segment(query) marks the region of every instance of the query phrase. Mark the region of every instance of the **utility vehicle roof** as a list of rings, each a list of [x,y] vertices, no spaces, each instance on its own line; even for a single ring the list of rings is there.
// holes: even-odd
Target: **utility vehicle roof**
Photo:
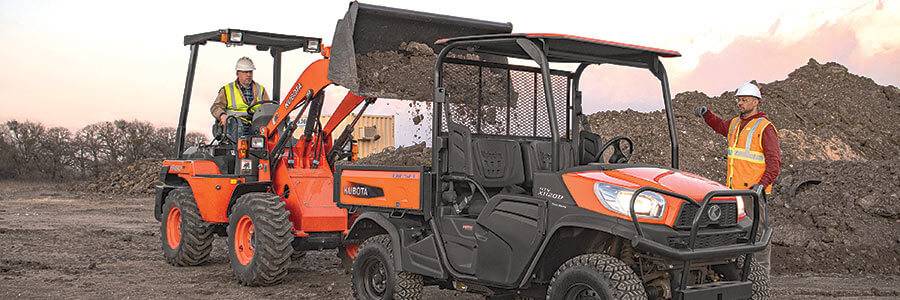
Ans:
[[[530,59],[527,53],[514,41],[519,38],[531,39],[539,45],[544,44],[549,62],[568,63],[579,63],[583,62],[594,63],[636,63],[643,64],[656,57],[680,57],[680,53],[676,51],[636,45],[570,35],[546,33],[514,33],[510,34],[499,34],[459,37],[436,40],[436,45],[445,45],[455,42],[471,42],[477,45],[475,52],[492,54],[523,59]]]
[[[220,42],[229,45],[250,45],[257,46],[257,49],[265,51],[270,47],[278,48],[281,52],[302,48],[307,52],[320,52],[322,38],[289,35],[236,29],[219,29],[221,30],[212,31],[184,36],[184,45],[190,45],[197,44],[202,45],[208,42]]]

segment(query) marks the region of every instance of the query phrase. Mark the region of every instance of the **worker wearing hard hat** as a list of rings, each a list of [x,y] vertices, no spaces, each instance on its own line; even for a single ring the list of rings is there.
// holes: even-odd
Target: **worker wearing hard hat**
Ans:
[[[751,81],[740,86],[735,93],[736,101],[740,114],[729,120],[723,120],[704,106],[698,107],[695,111],[696,115],[703,118],[707,124],[716,132],[726,137],[727,143],[727,166],[726,185],[732,189],[751,189],[758,185],[764,187],[767,194],[771,194],[773,181],[779,176],[781,164],[781,151],[775,126],[767,118],[765,113],[759,111],[759,105],[762,98],[759,88]],[[769,268],[770,248],[758,254],[753,258],[765,267],[768,273]]]
[[[724,121],[704,106],[696,109],[696,115],[703,117],[706,123],[716,132],[726,137],[727,143],[727,166],[726,185],[733,189],[749,189],[756,185],[764,186],[767,193],[772,193],[772,184],[780,172],[781,158],[781,152],[776,129],[764,112],[759,112],[759,105],[762,98],[759,88],[753,83],[749,82],[738,88],[735,95],[740,114],[730,120]]]
[[[210,110],[214,118],[224,125],[229,112],[235,113],[238,115],[245,115],[249,106],[256,102],[261,101],[270,100],[269,96],[263,86],[253,80],[253,72],[255,68],[252,60],[247,57],[241,57],[236,64],[236,80],[226,84],[218,91],[218,94]]]

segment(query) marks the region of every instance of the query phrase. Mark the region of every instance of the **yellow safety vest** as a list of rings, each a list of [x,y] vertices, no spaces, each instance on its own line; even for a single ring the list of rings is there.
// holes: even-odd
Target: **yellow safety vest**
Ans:
[[[731,120],[727,137],[728,146],[727,153],[727,172],[726,185],[732,189],[748,189],[759,182],[765,171],[766,165],[765,161],[762,137],[764,131],[766,127],[772,124],[770,121],[763,117],[752,120],[742,127],[740,117],[736,117]],[[766,193],[771,193],[772,188],[771,184],[765,188]]]
[[[245,100],[239,86],[234,81],[224,85],[225,94],[227,103],[226,107],[226,111],[246,113],[249,106],[248,101]],[[261,101],[263,96],[264,90],[263,86],[253,81],[252,86],[256,87],[256,94],[254,97],[254,101]]]

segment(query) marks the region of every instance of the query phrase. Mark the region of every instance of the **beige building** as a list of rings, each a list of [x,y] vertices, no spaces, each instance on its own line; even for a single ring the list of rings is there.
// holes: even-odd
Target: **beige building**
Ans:
[[[359,158],[365,157],[371,154],[380,152],[386,148],[395,146],[394,127],[394,117],[385,115],[363,115],[355,125],[353,133],[353,139],[357,141],[358,153]],[[348,124],[355,118],[356,114],[351,114],[340,123],[338,125],[332,134],[334,139],[338,138]],[[319,120],[324,126],[329,120],[332,115],[322,115]],[[295,131],[295,135],[299,135],[303,133],[303,128],[299,128]],[[304,120],[298,124],[305,124]]]

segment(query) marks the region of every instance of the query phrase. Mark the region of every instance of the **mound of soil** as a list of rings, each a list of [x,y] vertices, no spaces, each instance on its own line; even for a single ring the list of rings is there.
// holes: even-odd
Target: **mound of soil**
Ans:
[[[403,146],[395,148],[391,147],[387,148],[381,152],[372,154],[366,157],[360,159],[354,162],[339,162],[340,164],[355,165],[376,165],[399,166],[431,166],[431,148],[426,146],[424,142],[415,145],[403,147]]]
[[[773,271],[780,273],[813,272],[820,273],[865,273],[900,274],[900,174],[900,159],[885,161],[868,162],[848,161],[806,161],[793,164],[782,173],[777,198],[770,202],[775,229],[773,255]]]
[[[80,188],[85,191],[96,192],[105,194],[124,195],[151,194],[155,192],[155,187],[158,182],[161,160],[157,159],[146,159],[137,161],[122,168],[114,170],[110,172],[103,173],[90,182],[83,184]]]

